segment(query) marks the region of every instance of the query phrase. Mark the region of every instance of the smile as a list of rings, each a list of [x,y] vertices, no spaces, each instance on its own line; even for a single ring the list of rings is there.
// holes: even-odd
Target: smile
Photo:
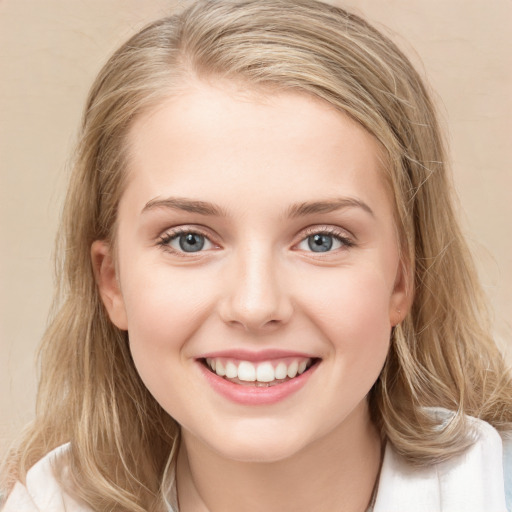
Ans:
[[[314,358],[298,357],[292,357],[269,361],[262,361],[255,363],[250,361],[233,359],[222,357],[218,357],[212,358],[208,357],[204,361],[207,368],[218,376],[236,384],[248,386],[267,387],[273,386],[284,383],[301,375],[311,367],[314,362]]]
[[[231,351],[227,353],[206,354],[197,359],[198,367],[206,381],[214,391],[230,401],[248,406],[272,405],[286,399],[304,387],[321,363],[322,359],[306,355],[285,353],[281,351],[264,351],[257,354],[240,351]]]

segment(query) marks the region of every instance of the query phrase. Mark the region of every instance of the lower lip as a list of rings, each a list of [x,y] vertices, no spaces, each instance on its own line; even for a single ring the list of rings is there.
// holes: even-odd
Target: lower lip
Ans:
[[[214,390],[226,398],[237,403],[247,405],[267,405],[279,402],[301,389],[306,383],[318,366],[318,362],[301,375],[280,384],[267,387],[261,387],[236,384],[225,379],[208,370],[201,362],[197,362],[205,378]]]

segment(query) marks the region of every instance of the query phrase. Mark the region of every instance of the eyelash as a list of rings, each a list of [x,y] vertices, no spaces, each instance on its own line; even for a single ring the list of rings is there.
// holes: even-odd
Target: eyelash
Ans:
[[[183,251],[176,250],[169,245],[173,240],[177,239],[180,235],[192,234],[201,236],[208,240],[211,244],[215,245],[208,234],[199,229],[195,228],[178,227],[166,232],[159,237],[158,244],[163,249],[176,255],[183,257],[190,257],[191,255],[198,254],[205,251],[200,251],[187,253]],[[301,234],[301,238],[299,242],[293,245],[296,246],[306,240],[311,236],[318,235],[324,235],[332,237],[341,243],[342,247],[336,250],[351,248],[355,246],[355,242],[350,238],[346,236],[345,232],[334,227],[311,227],[305,229]],[[317,255],[323,253],[311,251],[306,251]],[[327,254],[331,253],[336,251],[326,251]]]
[[[176,250],[169,245],[172,241],[178,238],[182,235],[192,234],[201,236],[208,240],[212,245],[216,245],[211,241],[211,236],[201,230],[195,227],[178,227],[164,233],[159,237],[158,241],[158,245],[162,247],[162,249],[180,257],[189,257],[192,255],[198,254],[193,252],[187,253],[184,251],[180,251]],[[203,251],[198,251],[199,253]]]
[[[342,247],[341,249],[347,249],[355,246],[354,240],[350,238],[346,235],[346,232],[339,229],[331,226],[332,227],[314,227],[306,228],[301,235],[301,239],[300,242],[306,241],[308,237],[315,235],[326,235],[331,237],[337,240],[341,243]],[[329,252],[334,252],[336,251],[327,251]]]

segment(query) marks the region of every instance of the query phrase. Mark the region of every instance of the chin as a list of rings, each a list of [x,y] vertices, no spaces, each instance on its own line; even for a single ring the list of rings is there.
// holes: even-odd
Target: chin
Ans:
[[[232,431],[225,431],[214,439],[206,439],[205,441],[213,451],[224,458],[234,461],[252,463],[273,463],[290,458],[302,451],[309,443],[305,436],[296,431],[292,433],[290,428],[249,428],[245,427]]]
[[[277,446],[271,445],[247,443],[230,446],[227,450],[224,446],[218,454],[226,458],[237,462],[254,463],[273,463],[285,460],[290,458],[301,450],[301,447],[289,445],[285,446],[281,445]]]

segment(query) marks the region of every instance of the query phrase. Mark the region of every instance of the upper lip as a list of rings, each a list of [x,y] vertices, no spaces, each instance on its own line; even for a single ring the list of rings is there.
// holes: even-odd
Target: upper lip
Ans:
[[[245,349],[230,349],[226,350],[222,350],[209,352],[200,355],[196,359],[217,358],[228,358],[245,361],[255,362],[268,361],[278,359],[294,357],[303,358],[318,358],[318,356],[311,354],[302,352],[279,349],[266,349],[258,351],[252,351]]]

